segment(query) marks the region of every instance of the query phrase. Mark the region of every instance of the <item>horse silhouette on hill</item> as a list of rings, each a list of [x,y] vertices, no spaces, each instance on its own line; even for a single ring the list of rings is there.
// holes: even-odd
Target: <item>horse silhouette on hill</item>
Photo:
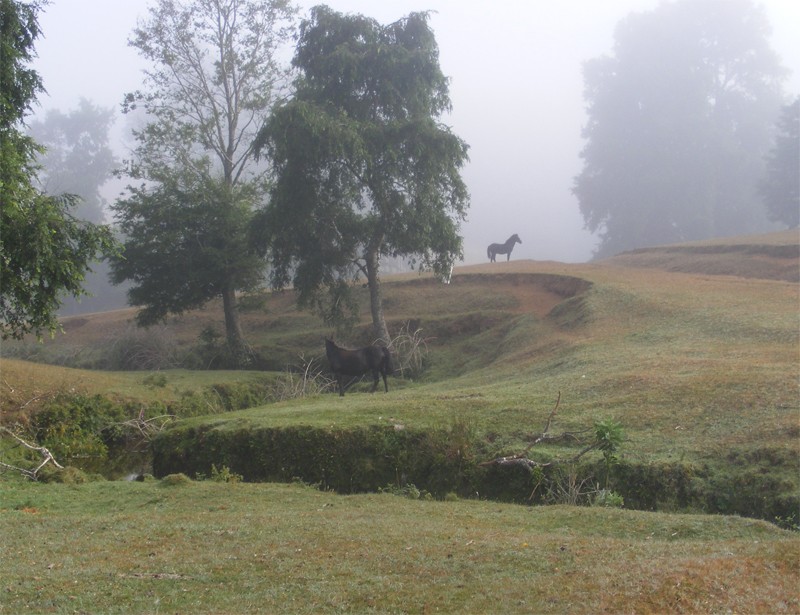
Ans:
[[[371,370],[374,381],[372,392],[376,391],[379,381],[379,376],[383,377],[385,392],[388,393],[387,374],[392,372],[391,354],[388,348],[374,345],[356,349],[346,349],[338,346],[331,340],[325,337],[326,354],[332,371],[337,380],[340,396],[344,396],[345,391],[355,381],[355,377],[360,377]],[[351,376],[350,381],[345,385],[344,376]]]
[[[507,241],[501,244],[495,243],[489,245],[487,249],[487,255],[491,262],[496,262],[495,258],[497,254],[507,254],[507,261],[509,261],[511,253],[516,243],[523,243],[517,234],[513,234]]]

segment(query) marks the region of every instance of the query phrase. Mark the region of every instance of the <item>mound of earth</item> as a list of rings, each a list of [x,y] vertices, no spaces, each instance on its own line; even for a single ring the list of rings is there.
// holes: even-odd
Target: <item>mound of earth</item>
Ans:
[[[749,278],[769,279],[793,282],[800,282],[800,234],[797,229],[751,237],[719,239],[674,245],[637,249],[606,259],[602,263],[616,266],[658,269],[677,272],[713,275],[728,275]]]

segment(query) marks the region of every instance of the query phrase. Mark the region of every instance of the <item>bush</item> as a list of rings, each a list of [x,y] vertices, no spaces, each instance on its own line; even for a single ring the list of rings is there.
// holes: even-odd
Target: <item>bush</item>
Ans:
[[[165,487],[170,487],[181,486],[186,485],[192,483],[192,480],[186,475],[182,473],[173,473],[175,474],[170,474],[162,478],[160,484]]]
[[[59,395],[31,417],[31,425],[36,441],[47,448],[60,463],[72,465],[86,471],[100,471],[108,459],[109,446],[121,443],[122,434],[118,424],[126,418],[123,408],[100,396]]]
[[[182,357],[177,350],[178,346],[173,334],[165,327],[143,329],[137,328],[131,328],[123,335],[113,339],[102,362],[104,369],[123,371],[135,371],[142,370],[155,371],[179,367],[182,363]]]
[[[605,489],[599,489],[594,496],[592,502],[593,507],[594,506],[616,508],[624,508],[624,498],[615,492]]]
[[[401,328],[399,333],[390,341],[389,348],[392,353],[393,368],[402,378],[411,379],[420,379],[428,365],[428,350],[427,346],[428,338],[423,337],[421,328],[417,328],[412,331],[412,323],[408,320]]]

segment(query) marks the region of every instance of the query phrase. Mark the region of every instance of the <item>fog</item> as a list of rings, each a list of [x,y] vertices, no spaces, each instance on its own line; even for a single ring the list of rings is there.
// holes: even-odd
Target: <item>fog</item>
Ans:
[[[326,3],[337,11],[362,13],[387,24],[413,11],[433,10],[430,21],[440,49],[440,67],[451,80],[452,112],[442,119],[470,146],[470,161],[462,172],[471,194],[471,207],[463,231],[466,263],[486,262],[486,246],[518,233],[524,243],[515,247],[513,258],[581,262],[590,259],[597,240],[584,229],[578,205],[570,190],[575,176],[580,172],[581,129],[585,122],[581,66],[584,61],[611,52],[615,24],[630,13],[651,10],[658,5],[658,0],[506,0],[490,3],[479,0],[331,0]],[[39,19],[44,36],[36,42],[38,57],[34,64],[48,93],[39,96],[38,116],[51,109],[66,111],[77,107],[81,96],[102,107],[119,109],[124,93],[139,89],[144,63],[126,42],[139,17],[145,17],[149,0],[52,0]],[[791,73],[784,88],[793,97],[800,91],[800,3],[795,0],[772,0],[763,3],[773,28],[772,46]],[[111,138],[120,158],[126,155],[125,121],[120,115]],[[318,2],[299,2],[303,17]],[[109,185],[106,198],[112,201],[119,188]]]

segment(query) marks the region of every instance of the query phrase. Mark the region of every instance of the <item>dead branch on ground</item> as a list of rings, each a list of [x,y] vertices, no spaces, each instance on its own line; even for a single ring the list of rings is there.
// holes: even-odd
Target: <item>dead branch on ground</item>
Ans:
[[[38,479],[38,473],[47,463],[52,462],[58,469],[65,469],[55,459],[51,453],[47,448],[30,444],[18,436],[8,428],[0,425],[0,430],[8,434],[22,446],[30,450],[36,451],[42,455],[43,460],[35,469],[31,470],[14,466],[0,461],[0,467],[11,470],[18,471],[28,478],[35,481]]]
[[[544,442],[549,443],[561,442],[566,440],[579,441],[581,437],[590,431],[589,429],[572,432],[565,431],[560,434],[550,434],[550,428],[559,408],[561,397],[560,390],[556,402],[547,419],[544,429],[527,447],[523,452],[515,455],[500,457],[480,463],[481,466],[498,465],[504,466],[515,465],[520,465],[529,469],[546,467],[563,463],[573,463],[592,450],[597,449],[600,443],[593,441],[575,455],[567,459],[555,459],[548,462],[538,462],[527,457],[533,447]]]
[[[144,418],[144,408],[142,408],[138,417],[121,423],[120,425],[138,433],[144,441],[149,442],[171,422],[175,419],[175,415],[161,415],[147,419]]]

